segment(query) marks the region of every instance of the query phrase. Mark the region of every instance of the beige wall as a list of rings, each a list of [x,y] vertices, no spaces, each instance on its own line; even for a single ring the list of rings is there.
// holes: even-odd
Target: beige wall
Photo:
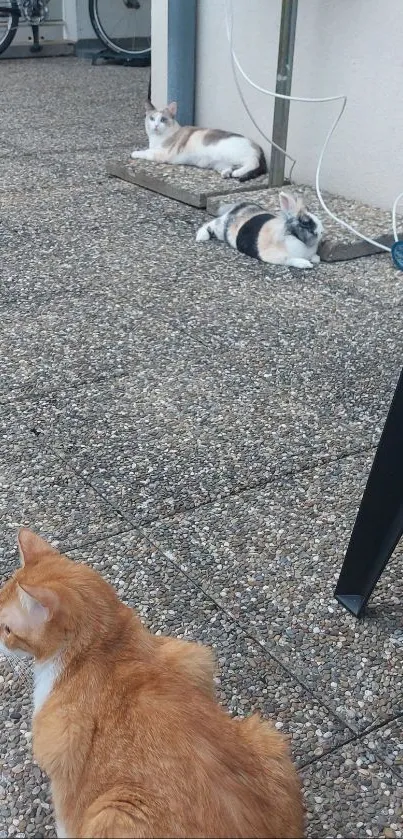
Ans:
[[[332,140],[324,162],[322,185],[332,191],[390,209],[396,194],[403,189],[403,0],[299,0],[292,93],[301,96],[324,96],[346,93],[348,98],[347,108]],[[251,123],[241,103],[233,81],[225,25],[225,0],[198,0],[197,84],[196,115],[197,123],[244,132],[262,142],[265,150],[269,149]],[[281,0],[233,0],[234,18],[234,43],[242,65],[250,77],[263,87],[274,88],[275,82]],[[293,174],[297,182],[313,184],[317,160],[325,137],[338,108],[338,103],[316,104],[291,103],[288,150],[299,160]],[[271,137],[273,104],[271,99],[253,90],[243,81],[243,88],[256,120]]]
[[[62,0],[63,4],[63,17],[65,24],[65,38],[76,41],[82,39],[94,39],[96,36],[91,24],[88,8],[88,4],[87,0]],[[149,38],[150,32],[150,18],[151,14],[150,9],[151,0],[141,0],[141,9],[136,14],[136,34],[140,37],[144,36]],[[101,9],[105,15],[109,11],[110,15],[110,23],[112,24],[116,21],[119,25],[119,4],[114,0],[110,5],[109,9],[106,3],[101,4]],[[123,28],[118,25],[113,31],[117,36],[126,34]],[[52,0],[49,4],[49,10],[51,10],[54,3],[61,4],[61,0]],[[104,17],[105,25],[109,25],[109,20]]]
[[[151,78],[152,100],[156,107],[163,107],[167,102],[167,89],[168,51],[167,47],[168,29],[168,0],[152,0],[151,5],[151,39],[152,49]]]

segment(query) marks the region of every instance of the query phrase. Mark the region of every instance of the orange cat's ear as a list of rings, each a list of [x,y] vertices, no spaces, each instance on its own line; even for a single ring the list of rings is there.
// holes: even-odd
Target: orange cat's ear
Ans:
[[[51,590],[42,587],[17,584],[17,590],[20,604],[26,615],[27,622],[30,628],[35,628],[49,620],[53,616],[59,605],[59,599],[56,593]]]
[[[41,555],[46,554],[52,551],[56,552],[46,541],[27,528],[21,528],[18,533],[17,539],[21,565],[24,566],[31,564],[37,561]]]

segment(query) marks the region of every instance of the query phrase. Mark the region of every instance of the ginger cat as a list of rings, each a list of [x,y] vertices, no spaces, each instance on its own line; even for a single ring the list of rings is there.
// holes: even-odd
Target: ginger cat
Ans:
[[[59,837],[240,837],[290,838],[303,836],[303,811],[299,781],[282,736],[256,715],[242,721],[232,720],[213,698],[212,657],[205,647],[173,639],[162,639],[149,633],[132,609],[120,602],[113,588],[93,569],[65,558],[33,532],[24,529],[18,534],[22,566],[0,591],[0,646],[3,652],[34,659],[33,747],[35,758],[50,778]]]

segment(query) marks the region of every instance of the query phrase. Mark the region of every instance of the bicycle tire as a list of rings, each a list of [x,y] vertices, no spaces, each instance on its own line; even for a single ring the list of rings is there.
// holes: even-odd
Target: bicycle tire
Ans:
[[[0,54],[4,52],[8,48],[12,42],[15,36],[18,27],[20,14],[18,4],[15,0],[11,0],[9,12],[10,23],[9,27],[7,31],[5,31],[5,35],[3,39],[1,39],[1,29],[0,32]],[[2,14],[1,19],[3,19],[7,16],[3,15]],[[0,7],[3,7],[1,0],[0,1]]]
[[[96,34],[102,43],[113,52],[123,57],[130,59],[137,59],[146,61],[151,54],[151,46],[144,49],[128,49],[121,46],[108,35],[103,26],[98,7],[99,0],[89,0],[89,13],[92,26]]]

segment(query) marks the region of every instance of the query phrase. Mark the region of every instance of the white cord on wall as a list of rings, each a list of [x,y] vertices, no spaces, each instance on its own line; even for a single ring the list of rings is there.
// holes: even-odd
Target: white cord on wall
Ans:
[[[250,118],[263,137],[273,146],[284,153],[286,157],[294,162],[290,170],[290,178],[296,162],[286,151],[282,149],[264,134],[253,117],[246,103],[237,78],[235,68],[237,68],[242,77],[247,81],[250,86],[266,95],[291,101],[315,103],[338,101],[343,102],[340,111],[333,122],[324,142],[318,161],[315,177],[315,186],[318,199],[323,209],[329,217],[358,237],[384,251],[391,252],[391,248],[366,236],[343,220],[336,216],[326,205],[321,192],[319,179],[324,156],[331,138],[344,112],[347,102],[347,95],[315,98],[290,96],[265,89],[253,81],[246,73],[240,63],[233,47],[233,9],[232,0],[225,0],[227,36],[230,48],[232,68],[236,85],[243,104]],[[403,196],[403,192],[396,197],[392,211],[392,224],[395,241],[398,241],[396,219],[397,207]]]
[[[398,241],[397,226],[396,221],[397,207],[400,202],[403,198],[403,192],[401,192],[396,198],[393,205],[392,214],[392,220],[393,232],[396,243]]]

